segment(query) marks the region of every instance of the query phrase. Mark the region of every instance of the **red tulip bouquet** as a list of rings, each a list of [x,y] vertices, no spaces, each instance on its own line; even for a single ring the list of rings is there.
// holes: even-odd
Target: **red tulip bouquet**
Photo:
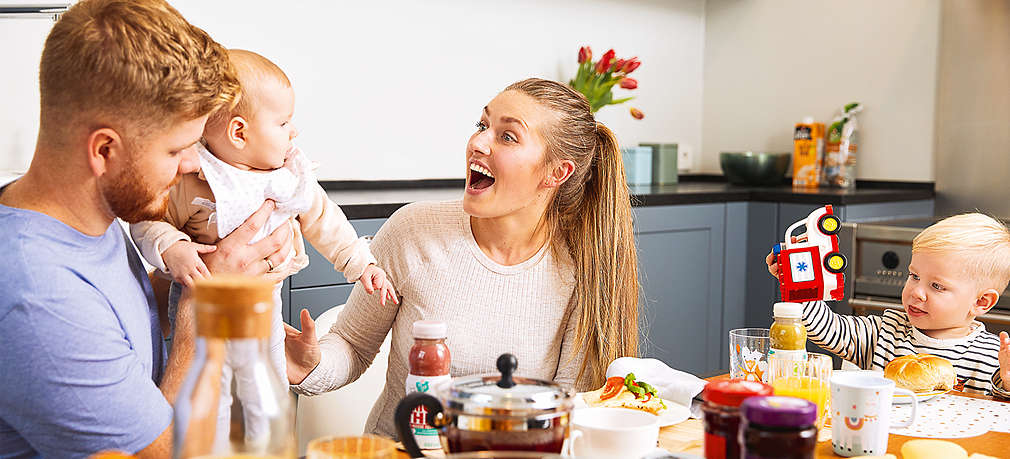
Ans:
[[[620,104],[633,99],[633,97],[614,99],[612,89],[616,84],[624,89],[633,90],[638,87],[638,81],[627,76],[640,66],[641,62],[635,57],[628,59],[615,59],[616,55],[613,49],[608,50],[596,63],[592,62],[592,52],[589,46],[584,46],[579,49],[578,58],[579,66],[577,74],[568,84],[586,96],[594,113],[604,106]],[[642,119],[645,115],[636,108],[630,108],[630,114],[637,119]]]

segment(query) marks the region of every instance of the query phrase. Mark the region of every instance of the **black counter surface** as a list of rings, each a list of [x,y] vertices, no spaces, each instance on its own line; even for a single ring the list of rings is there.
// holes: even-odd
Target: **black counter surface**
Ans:
[[[855,189],[847,190],[826,188],[808,189],[795,189],[787,185],[772,187],[754,187],[729,184],[721,176],[709,175],[689,175],[680,177],[680,183],[673,185],[631,186],[633,206],[654,206],[748,201],[792,203],[821,205],[825,204],[842,205],[933,199],[935,195],[934,184],[929,182],[858,181]],[[462,179],[441,179],[435,180],[401,181],[327,181],[321,182],[329,197],[340,206],[349,219],[376,218],[385,218],[404,205],[416,201],[461,199],[464,183]]]

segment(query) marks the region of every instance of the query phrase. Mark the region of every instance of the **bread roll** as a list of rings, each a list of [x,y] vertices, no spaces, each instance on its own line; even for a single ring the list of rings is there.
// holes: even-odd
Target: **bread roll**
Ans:
[[[916,392],[927,392],[937,390],[951,390],[956,383],[956,374],[952,365],[949,361],[943,358],[929,354],[913,354],[894,359],[885,367],[884,376],[895,381],[897,386]]]
[[[950,441],[926,439],[919,439],[909,441],[903,444],[901,448],[901,454],[904,459],[968,459],[968,454],[964,448]]]

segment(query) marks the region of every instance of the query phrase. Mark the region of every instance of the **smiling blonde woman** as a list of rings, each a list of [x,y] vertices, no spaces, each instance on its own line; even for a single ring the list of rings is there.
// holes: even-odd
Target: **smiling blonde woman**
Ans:
[[[452,353],[451,376],[494,372],[496,356],[507,351],[517,355],[522,376],[551,380],[585,390],[603,385],[606,367],[614,358],[637,355],[637,326],[638,284],[630,199],[617,143],[610,130],[595,120],[583,95],[560,83],[530,78],[511,85],[484,106],[466,148],[466,189],[462,201],[411,204],[394,213],[376,236],[371,247],[402,295],[400,306],[383,306],[356,286],[333,328],[317,342],[307,310],[301,313],[304,334],[289,327],[287,339],[288,375],[297,392],[312,395],[332,390],[354,381],[371,363],[388,331],[393,333],[386,384],[366,424],[366,431],[394,437],[393,410],[404,394],[412,322],[423,319],[445,321],[449,327],[448,344]]]

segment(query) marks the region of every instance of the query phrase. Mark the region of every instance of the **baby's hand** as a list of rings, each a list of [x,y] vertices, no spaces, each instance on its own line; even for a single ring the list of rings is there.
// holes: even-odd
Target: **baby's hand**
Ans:
[[[1000,367],[1000,375],[1004,391],[1005,390],[1010,391],[1010,334],[1004,331],[999,333],[1000,343],[1000,350],[998,355]]]
[[[773,251],[767,255],[766,260],[767,267],[770,274],[777,279],[779,279],[779,267],[777,262],[777,258]]]
[[[392,300],[395,304],[399,304],[397,296],[393,286],[387,277],[386,273],[380,268],[373,264],[369,264],[365,269],[359,280],[365,289],[367,293],[372,294],[377,290],[381,292],[380,297],[380,304],[385,305],[387,299]]]
[[[199,255],[216,251],[216,246],[200,244],[181,240],[174,243],[162,253],[162,258],[174,281],[191,288],[195,281],[210,276],[210,272]]]

